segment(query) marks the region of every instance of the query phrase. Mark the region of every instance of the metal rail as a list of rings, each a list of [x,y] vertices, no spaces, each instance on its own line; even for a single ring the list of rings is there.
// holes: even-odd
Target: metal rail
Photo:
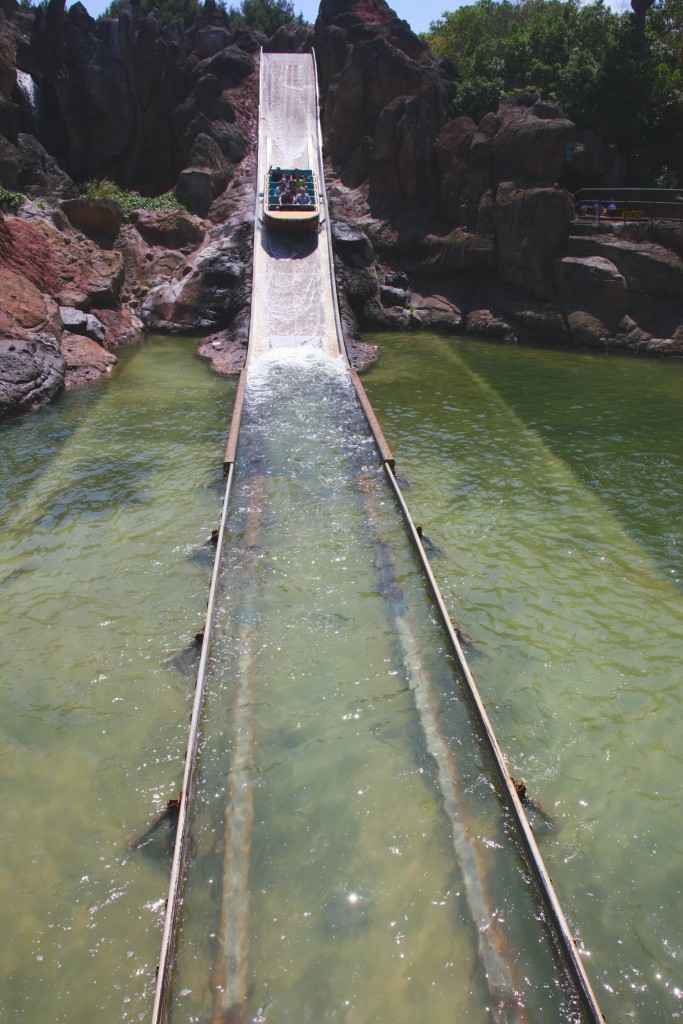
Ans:
[[[318,145],[318,160],[321,201],[325,219],[324,226],[328,250],[335,326],[339,348],[346,365],[350,367],[350,363],[344,339],[342,325],[340,316],[332,240],[331,224],[324,173],[323,158],[323,143],[320,118],[320,103],[317,64],[314,49],[311,53],[314,71],[316,114],[316,130]]]
[[[201,650],[185,757],[175,844],[165,915],[160,956],[157,972],[152,1018],[153,1024],[161,1024],[165,1016],[180,907],[182,886],[187,856],[188,832],[195,782],[195,768],[209,657],[225,539],[227,516],[235,472],[235,451],[242,417],[246,371],[242,370],[234,403],[224,462],[226,483],[207,605]]]
[[[424,574],[429,592],[436,605],[452,653],[461,670],[464,684],[490,752],[517,830],[526,859],[536,881],[561,952],[589,1024],[601,1024],[604,1020],[538,848],[502,753],[416,528],[394,473],[394,459],[358,375],[351,369],[350,374],[362,410],[378,449],[383,467]],[[227,474],[226,488],[212,576],[183,777],[177,836],[171,875],[153,1011],[153,1024],[162,1024],[168,993],[187,847],[187,833],[194,787],[194,772],[216,598],[224,545],[228,504],[234,478],[236,453],[247,375],[246,368],[240,376],[224,462]],[[334,305],[335,327],[340,351],[349,365],[339,313],[327,200],[324,183],[316,67],[316,86],[318,158]],[[242,982],[237,976],[232,993],[214,1007],[218,1017],[237,1009]],[[395,620],[407,663],[415,654],[399,616]],[[418,710],[426,723],[433,722],[429,697],[423,697]],[[258,234],[259,197],[257,184],[256,195],[255,242]],[[249,334],[250,352],[254,328],[252,316]],[[443,772],[447,775],[448,761],[442,758]],[[256,289],[252,272],[252,300]],[[472,899],[476,905],[476,890],[474,886]],[[260,86],[264,78],[260,66]],[[483,962],[488,965],[488,949]],[[228,921],[222,930],[228,933]],[[238,875],[243,878],[243,864]],[[453,842],[459,842],[456,831]]]
[[[256,635],[253,612],[256,587],[255,565],[246,566],[247,592],[241,604],[237,629],[239,653],[236,676],[232,683],[235,694],[235,740],[228,776],[229,799],[225,809],[226,838],[223,861],[223,879],[220,926],[218,933],[219,953],[216,964],[213,985],[215,1024],[237,1023],[242,1020],[248,985],[248,932],[250,897],[248,881],[254,806],[253,800],[254,684],[254,650]],[[244,538],[252,563],[261,519],[264,477],[258,476],[251,481],[250,511],[245,528]]]
[[[406,601],[390,549],[379,539],[375,551],[376,568],[382,580],[382,590],[387,597],[394,633],[397,639],[406,680],[412,693],[425,744],[436,768],[443,809],[448,821],[454,852],[460,867],[465,897],[477,934],[477,947],[485,983],[490,999],[489,1011],[495,1024],[526,1024],[527,1016],[514,981],[514,958],[504,931],[500,926],[487,893],[485,874],[478,845],[472,838],[472,830],[468,827],[461,793],[462,789],[452,752],[441,726],[437,701],[429,671],[420,652],[419,644],[406,613]],[[371,490],[360,481],[366,512],[377,531],[379,524],[378,510]]]
[[[490,752],[519,836],[526,859],[536,881],[562,955],[590,1024],[603,1024],[605,1018],[600,1008],[576,948],[576,944],[568,925],[535,839],[481,697],[434,575],[426,552],[395,474],[393,459],[385,459],[384,454],[390,450],[362,384],[356,375],[354,386],[382,460],[385,473],[405,523],[411,541],[415,549],[431,597],[434,601],[452,653],[461,670],[466,690]]]
[[[199,729],[203,706],[206,676],[224,543],[228,505],[234,477],[234,465],[231,465],[228,472],[208,601],[201,652],[190,723],[188,743],[186,749],[176,837],[166,909],[160,957],[157,973],[152,1019],[155,1024],[163,1020],[170,976],[180,903],[180,895],[186,860],[188,841],[188,828],[195,783],[195,766],[199,737]]]

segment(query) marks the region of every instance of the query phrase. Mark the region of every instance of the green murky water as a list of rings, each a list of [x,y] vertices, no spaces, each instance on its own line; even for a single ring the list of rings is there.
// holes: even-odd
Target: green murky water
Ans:
[[[200,767],[192,860],[186,892],[172,1020],[187,1022],[237,1019],[267,1021],[410,1022],[414,1020],[518,1022],[577,1020],[515,845],[509,835],[488,754],[474,738],[474,726],[391,496],[347,374],[325,357],[282,353],[250,370],[230,525],[233,548],[226,561]]]
[[[364,381],[396,454],[411,508],[438,549],[432,561],[455,619],[470,638],[472,667],[511,765],[558,824],[553,832],[537,820],[539,841],[609,1020],[668,1021],[681,1016],[680,720],[683,367],[421,337],[383,338],[384,358]],[[215,725],[202,750],[204,806],[198,815],[176,1020],[210,1020],[225,947],[216,897],[225,877],[224,805],[248,778],[252,802],[252,876],[246,931],[252,952],[247,981],[250,1014],[269,1019],[389,1020],[467,1016],[488,999],[468,904],[467,870],[454,859],[428,734],[419,724],[406,663],[419,651],[454,748],[463,719],[443,681],[444,660],[427,616],[396,643],[403,596],[420,601],[392,506],[383,497],[358,429],[329,402],[332,458],[297,461],[306,423],[284,452],[246,434],[257,469],[242,473],[225,593],[238,581],[243,598],[224,603],[209,699]],[[178,785],[194,680],[167,662],[201,624],[208,587],[209,564],[194,555],[218,518],[220,463],[233,387],[212,376],[185,342],[152,340],[124,357],[119,375],[0,430],[0,556],[3,802],[0,883],[3,1013],[70,1022],[148,1020],[169,866],[167,835],[160,829],[142,850],[133,844]],[[476,748],[463,746],[455,766],[471,779],[459,791],[489,879],[486,897],[513,937],[512,975],[533,1016],[556,1020],[567,1012],[546,953],[533,952],[533,908],[519,895],[523,877],[502,823],[490,820],[497,802]],[[234,687],[264,679],[245,763],[235,738],[255,697]],[[231,897],[239,913],[246,911],[235,865]],[[395,993],[372,984],[372,972],[396,979]],[[225,769],[238,748],[232,793]],[[352,548],[348,540],[360,522],[363,538]],[[363,502],[348,482],[363,478]],[[246,639],[246,662],[233,642]]]
[[[0,426],[0,601],[2,813],[0,817],[1,1018],[69,1022],[139,1020],[149,1018],[169,865],[162,832],[156,845],[139,852],[129,844],[146,829],[167,798],[177,795],[194,680],[164,665],[202,626],[211,567],[193,556],[219,518],[222,451],[233,386],[214,377],[194,355],[191,341],[153,340],[122,354],[120,371],[111,380],[68,395],[34,415]]]
[[[680,741],[683,639],[683,366],[423,337],[383,338],[383,362],[365,378],[367,390],[395,452],[413,514],[443,553],[432,560],[454,618],[473,641],[473,670],[513,772],[526,777],[532,795],[558,818],[558,830],[538,840],[566,912],[581,931],[596,992],[608,1020],[667,1021],[683,1018],[680,906],[683,887],[682,748]]]

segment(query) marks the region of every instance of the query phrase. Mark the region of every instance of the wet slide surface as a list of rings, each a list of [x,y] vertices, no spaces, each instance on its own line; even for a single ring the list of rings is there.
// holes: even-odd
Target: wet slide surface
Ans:
[[[320,233],[272,233],[264,227],[260,208],[254,246],[254,282],[250,355],[251,362],[274,349],[301,347],[325,353],[334,359],[341,356],[335,324],[330,262],[326,236],[328,225],[323,222]],[[261,97],[259,123],[258,191],[262,193],[269,167],[312,169],[321,183],[322,173],[319,155],[316,102],[315,69],[311,55],[263,54],[261,65]]]
[[[579,1022],[582,1018],[510,828],[488,753],[481,743],[467,703],[355,395],[336,336],[326,235],[273,237],[257,226],[253,317],[246,392],[203,724],[188,871],[168,1017],[175,1022],[295,1021],[386,1022]],[[269,164],[318,166],[313,62],[309,55],[263,55],[259,174],[262,182]]]

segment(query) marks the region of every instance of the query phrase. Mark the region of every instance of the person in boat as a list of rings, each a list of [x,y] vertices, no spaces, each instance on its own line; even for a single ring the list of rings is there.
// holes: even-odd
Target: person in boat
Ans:
[[[295,195],[291,190],[287,190],[280,198],[280,204],[282,207],[289,208],[293,206],[295,201]]]
[[[298,193],[300,189],[304,184],[302,173],[296,168],[293,173],[292,179],[292,183],[294,187],[296,193]]]
[[[271,167],[271,181],[274,183],[279,183],[282,179],[283,173],[280,167],[277,167],[273,169]]]
[[[306,189],[302,183],[296,195],[295,200],[296,204],[303,206],[310,205],[311,200]]]

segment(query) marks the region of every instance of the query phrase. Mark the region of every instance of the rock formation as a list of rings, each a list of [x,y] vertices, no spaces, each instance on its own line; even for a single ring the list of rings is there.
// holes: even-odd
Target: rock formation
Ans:
[[[383,0],[322,0],[314,30],[294,25],[279,30],[271,40],[245,29],[234,31],[222,11],[209,3],[187,32],[125,3],[117,20],[93,20],[79,2],[66,11],[62,0],[25,12],[9,0],[0,4],[0,185],[30,196],[17,213],[0,213],[0,417],[49,400],[60,388],[112,370],[114,348],[147,330],[205,334],[200,350],[220,372],[237,372],[243,361],[248,334],[259,46],[283,53],[316,48],[329,201],[342,318],[353,361],[364,366],[377,352],[359,341],[363,329],[464,331],[507,341],[523,340],[661,355],[683,353],[683,228],[673,222],[608,223],[577,217],[571,193],[584,182],[618,186],[624,160],[593,132],[577,130],[556,105],[528,92],[507,100],[477,123],[451,114],[453,68],[435,58]],[[80,198],[84,181],[105,178],[152,196],[174,187],[195,213],[139,212],[126,219],[115,202]]]

